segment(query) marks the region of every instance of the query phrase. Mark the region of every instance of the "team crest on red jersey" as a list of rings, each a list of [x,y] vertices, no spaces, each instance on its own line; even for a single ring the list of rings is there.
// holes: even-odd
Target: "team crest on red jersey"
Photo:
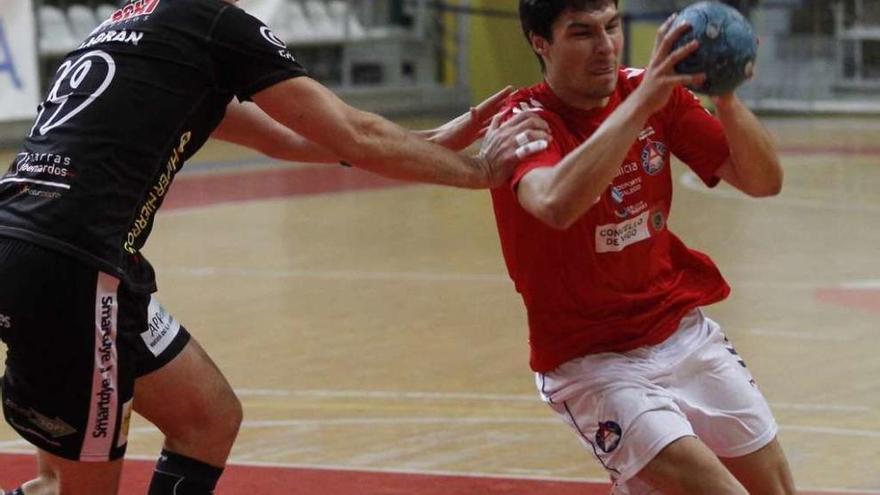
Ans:
[[[657,175],[662,171],[665,165],[667,149],[666,145],[661,142],[648,140],[643,149],[641,155],[642,166],[645,172],[649,175]]]
[[[622,429],[618,423],[611,421],[607,421],[605,422],[599,422],[599,427],[595,436],[596,444],[604,453],[609,453],[615,450],[619,445],[622,435]]]

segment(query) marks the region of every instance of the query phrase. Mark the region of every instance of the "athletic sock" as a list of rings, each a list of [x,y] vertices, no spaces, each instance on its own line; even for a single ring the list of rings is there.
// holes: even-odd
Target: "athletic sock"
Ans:
[[[163,450],[157,462],[147,495],[211,495],[223,470],[191,458],[165,450]]]

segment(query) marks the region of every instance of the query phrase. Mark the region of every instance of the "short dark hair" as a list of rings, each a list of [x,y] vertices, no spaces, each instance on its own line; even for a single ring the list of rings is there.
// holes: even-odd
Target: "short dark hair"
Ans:
[[[600,10],[610,4],[618,7],[618,0],[519,0],[519,15],[522,29],[527,41],[531,44],[530,35],[535,34],[552,41],[552,27],[557,18],[566,10],[583,11],[589,11]],[[539,55],[538,56],[543,71],[544,63]]]

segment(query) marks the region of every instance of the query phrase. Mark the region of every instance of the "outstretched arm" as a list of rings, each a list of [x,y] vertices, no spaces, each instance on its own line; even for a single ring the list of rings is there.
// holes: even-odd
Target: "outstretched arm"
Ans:
[[[228,105],[225,118],[214,132],[212,137],[254,149],[266,155],[280,160],[322,163],[332,163],[340,161],[339,157],[327,149],[307,139],[271,118],[255,104],[248,102],[243,103],[233,102]],[[415,135],[452,150],[459,151],[467,147],[484,135],[493,116],[500,111],[506,98],[512,91],[512,87],[506,87],[463,114],[435,129],[412,131]]]
[[[278,83],[254,95],[253,101],[274,120],[301,136],[332,153],[334,157],[373,172],[394,178],[472,188],[494,187],[505,182],[518,162],[515,142],[495,147],[475,157],[460,155],[426,141],[374,114],[358,110],[346,104],[320,84],[306,77],[300,77]],[[535,117],[528,123],[536,128],[546,124]]]
[[[465,113],[435,129],[414,132],[423,138],[452,150],[459,151],[465,148],[484,135],[493,117],[502,110],[506,98],[513,92],[513,88],[509,86],[499,91]]]
[[[279,160],[318,163],[331,163],[340,161],[334,153],[282,125],[271,118],[254,103],[247,102],[241,103],[233,102],[228,105],[224,119],[212,135],[213,138],[241,145],[258,151],[268,156]]]

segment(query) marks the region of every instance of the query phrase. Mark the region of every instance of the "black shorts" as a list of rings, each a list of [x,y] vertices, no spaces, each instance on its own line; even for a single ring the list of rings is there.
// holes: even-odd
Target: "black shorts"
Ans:
[[[65,459],[96,462],[120,459],[125,453],[135,379],[162,367],[180,353],[189,339],[189,334],[150,294],[134,293],[117,279],[59,253],[22,241],[0,238],[0,337],[7,347],[6,369],[2,382],[2,409],[7,422],[24,438],[39,448]]]

